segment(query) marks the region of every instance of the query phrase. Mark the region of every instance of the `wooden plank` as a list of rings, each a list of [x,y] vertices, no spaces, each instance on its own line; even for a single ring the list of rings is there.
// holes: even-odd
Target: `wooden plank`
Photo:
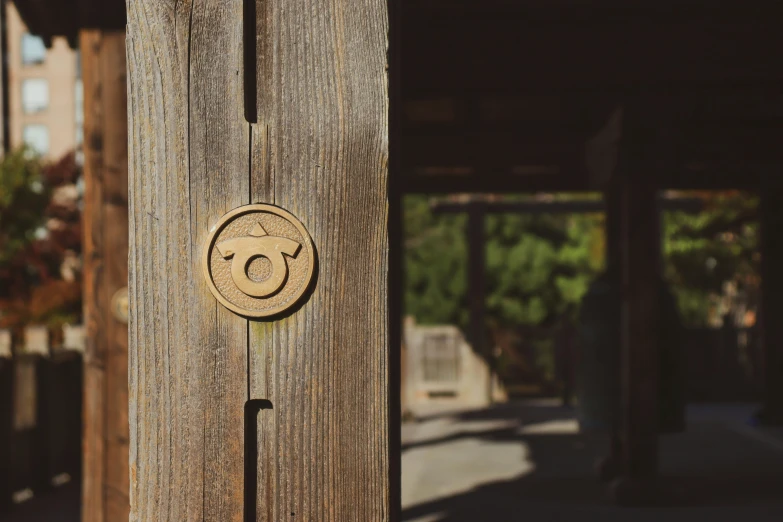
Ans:
[[[268,0],[257,3],[257,53],[258,124],[253,126],[252,201],[274,203],[290,211],[304,223],[315,242],[320,261],[317,287],[308,302],[295,314],[276,323],[250,323],[250,374],[251,398],[271,400],[274,408],[259,415],[257,520],[390,521],[393,500],[390,496],[388,415],[390,362],[387,334],[387,162],[388,158],[387,29],[386,1],[377,0],[363,2],[311,0],[293,3],[285,0]]]
[[[243,409],[247,396],[247,322],[219,305],[211,294],[202,275],[201,252],[211,226],[228,210],[248,203],[250,132],[243,115],[242,68],[242,0],[200,0],[192,2],[166,2],[143,0],[128,3],[128,28],[130,156],[130,359],[131,521],[168,521],[197,520],[220,522],[243,520]]]

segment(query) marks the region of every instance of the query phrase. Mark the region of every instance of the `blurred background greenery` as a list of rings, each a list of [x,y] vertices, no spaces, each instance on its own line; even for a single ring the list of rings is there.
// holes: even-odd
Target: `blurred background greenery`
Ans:
[[[604,268],[605,256],[604,215],[600,213],[577,214],[488,214],[485,222],[486,298],[486,327],[494,345],[499,373],[507,379],[554,380],[554,339],[563,319],[575,321],[581,300],[593,280]],[[679,211],[665,211],[662,217],[662,247],[664,258],[664,275],[676,297],[685,326],[693,328],[720,327],[727,319],[736,327],[754,326],[759,299],[758,198],[741,192],[691,192],[676,194],[703,199],[703,211],[696,214]],[[466,214],[433,213],[432,202],[446,196],[409,195],[404,200],[405,268],[405,314],[414,316],[419,324],[456,324],[466,331],[468,322]],[[552,194],[549,199],[599,199],[597,194]],[[503,196],[507,200],[529,199],[533,196]]]
[[[81,172],[72,153],[53,163],[44,163],[28,149],[21,149],[5,156],[0,161],[0,327],[18,331],[28,324],[45,325],[53,328],[66,323],[78,323],[81,319]]]

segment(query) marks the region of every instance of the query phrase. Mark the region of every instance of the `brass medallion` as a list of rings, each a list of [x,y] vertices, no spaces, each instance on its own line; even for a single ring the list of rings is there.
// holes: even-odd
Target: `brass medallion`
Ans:
[[[315,272],[315,249],[311,237],[300,221],[288,212],[276,206],[265,204],[252,204],[235,209],[223,216],[211,230],[206,242],[203,255],[204,274],[211,292],[219,302],[234,313],[251,318],[265,318],[281,314],[296,305],[309,288]]]

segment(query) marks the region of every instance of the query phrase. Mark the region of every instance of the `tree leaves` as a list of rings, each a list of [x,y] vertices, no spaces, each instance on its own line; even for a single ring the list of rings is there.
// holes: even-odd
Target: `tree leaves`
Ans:
[[[81,252],[81,213],[78,202],[80,193],[75,184],[80,174],[72,153],[55,163],[44,166],[24,149],[4,156],[0,164],[0,327],[20,328],[28,324],[45,324],[52,325],[76,321],[81,313],[81,282],[77,261]]]
[[[552,320],[555,316],[576,307],[592,278],[603,267],[603,217],[597,214],[536,215],[502,214],[489,214],[485,221],[487,241],[485,247],[486,279],[487,290],[486,303],[488,314],[496,327],[537,326]],[[467,327],[467,259],[466,214],[432,214],[426,196],[407,196],[404,204],[406,292],[405,301],[406,313],[414,315],[421,324],[449,323]]]

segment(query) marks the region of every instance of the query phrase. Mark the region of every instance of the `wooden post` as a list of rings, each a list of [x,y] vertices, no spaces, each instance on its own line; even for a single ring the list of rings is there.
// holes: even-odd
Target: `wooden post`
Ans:
[[[616,288],[622,288],[623,244],[623,184],[614,173],[604,188],[605,213],[604,217],[605,229],[605,270],[611,284]],[[622,472],[624,457],[622,449],[622,437],[620,421],[621,402],[622,398],[618,396],[612,404],[614,411],[612,425],[610,426],[608,454],[599,458],[596,462],[596,471],[599,478],[605,482],[617,478]],[[622,317],[617,316],[613,334],[615,342],[612,346],[621,346],[622,330]],[[613,376],[616,384],[622,384],[622,365],[616,365],[617,371]]]
[[[129,119],[130,123],[130,312],[131,520],[138,521],[388,521],[393,507],[389,436],[390,397],[387,298],[387,2],[271,1],[245,4],[240,0],[164,3],[154,0],[128,2]],[[317,284],[302,305],[280,320],[248,321],[215,301],[200,262],[210,230],[225,213],[249,203],[270,203],[288,210],[306,226],[318,252]],[[257,461],[244,462],[244,456],[257,454]]]
[[[778,182],[772,181],[761,192],[760,212],[761,220],[761,273],[762,293],[761,322],[764,359],[764,386],[763,405],[759,420],[763,425],[783,425],[783,322],[779,321],[780,312],[783,308],[783,273],[780,268],[783,264],[783,241],[780,234],[783,229],[783,190]]]
[[[633,478],[653,478],[657,469],[658,408],[657,402],[658,374],[658,357],[657,334],[659,278],[657,247],[658,233],[658,218],[654,186],[644,180],[645,172],[639,172],[637,176],[630,176],[623,188],[623,261],[622,270],[624,295],[622,325],[623,369],[622,381],[623,397],[622,411],[623,417],[623,444],[628,475]]]
[[[658,411],[658,329],[660,278],[659,255],[660,237],[655,174],[671,165],[671,151],[665,147],[666,133],[660,115],[666,108],[656,97],[638,97],[625,106],[617,181],[621,202],[619,209],[622,225],[620,233],[623,300],[622,314],[621,439],[624,475],[615,485],[616,499],[622,503],[640,502],[650,492],[647,483],[657,475],[659,418]]]
[[[468,242],[468,289],[470,326],[469,339],[475,353],[484,358],[490,370],[490,377],[487,383],[487,401],[492,404],[493,398],[494,367],[491,350],[487,348],[485,327],[486,311],[486,294],[485,255],[486,241],[485,224],[486,208],[481,202],[472,202],[467,206],[468,212],[467,234]]]
[[[128,285],[128,168],[127,93],[124,31],[82,30],[80,36],[85,108],[85,140],[84,277],[85,324],[87,329],[84,381],[84,448],[82,521],[87,522],[110,522],[128,519],[129,508],[128,491],[128,327],[112,310],[112,300],[116,293]]]

